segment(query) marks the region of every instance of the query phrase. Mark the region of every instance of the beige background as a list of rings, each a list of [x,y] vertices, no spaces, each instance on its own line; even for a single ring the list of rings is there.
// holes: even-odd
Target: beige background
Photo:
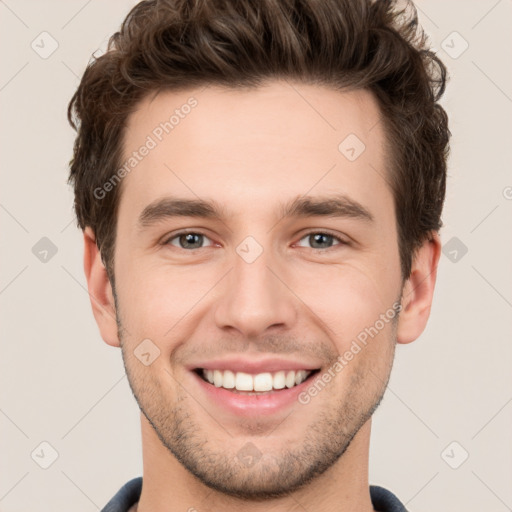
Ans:
[[[66,106],[92,53],[104,44],[134,2],[127,0],[52,1],[0,0],[0,29],[2,64],[0,83],[1,133],[1,173],[0,212],[1,242],[0,293],[2,352],[0,363],[0,512],[37,511],[93,512],[102,508],[123,483],[142,472],[138,409],[129,389],[119,351],[102,343],[92,316],[82,268],[82,239],[73,222],[71,189],[65,184],[74,135],[65,118]],[[382,405],[375,414],[371,450],[370,481],[393,490],[412,512],[496,511],[512,510],[512,377],[512,285],[512,133],[511,0],[446,1],[424,0],[417,3],[424,28],[450,70],[451,80],[444,102],[451,118],[453,138],[442,239],[444,244],[454,238],[441,257],[436,294],[428,327],[419,340],[407,346],[399,346],[390,385]],[[44,236],[51,240],[58,252],[45,254]],[[52,462],[52,448],[41,443],[49,443],[59,456],[47,470],[39,466]],[[52,49],[52,38],[59,46],[47,59],[39,55]],[[468,248],[462,256],[461,244]]]

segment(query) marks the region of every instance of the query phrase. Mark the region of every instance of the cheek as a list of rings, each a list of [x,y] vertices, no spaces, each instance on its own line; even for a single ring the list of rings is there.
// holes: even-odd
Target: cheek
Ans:
[[[130,265],[125,265],[125,271],[119,270],[119,286],[118,295],[121,305],[122,320],[132,337],[152,339],[162,341],[172,335],[172,330],[181,326],[187,315],[194,315],[194,311],[200,308],[201,299],[205,297],[217,280],[213,267],[181,267],[162,264],[161,262],[149,264],[140,261]]]
[[[367,327],[374,324],[377,320],[391,308],[396,297],[395,290],[396,284],[390,276],[376,271],[374,266],[355,263],[334,264],[307,266],[302,265],[300,269],[293,270],[301,277],[293,280],[294,284],[293,289],[301,299],[335,334],[337,339],[346,343]]]

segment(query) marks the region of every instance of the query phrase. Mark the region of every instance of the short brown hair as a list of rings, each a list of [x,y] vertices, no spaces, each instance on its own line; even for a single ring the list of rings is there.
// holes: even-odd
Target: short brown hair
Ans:
[[[341,89],[367,89],[375,95],[381,110],[388,148],[388,180],[394,196],[402,278],[409,277],[415,250],[442,226],[441,215],[445,195],[449,132],[446,112],[437,102],[444,92],[446,81],[446,68],[436,55],[428,49],[426,36],[418,26],[416,9],[409,1],[402,10],[391,0],[147,0],[139,3],[129,12],[120,29],[110,39],[106,53],[89,64],[68,107],[68,120],[77,131],[69,179],[75,190],[75,208],[80,228],[91,226],[112,283],[117,211],[121,187],[116,187],[99,200],[93,192],[116,173],[122,161],[124,131],[128,117],[148,94],[162,90],[176,90],[211,84],[232,87],[256,87],[267,80],[285,78]]]

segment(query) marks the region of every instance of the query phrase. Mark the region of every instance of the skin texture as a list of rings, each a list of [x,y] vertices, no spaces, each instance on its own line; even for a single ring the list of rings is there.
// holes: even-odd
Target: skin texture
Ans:
[[[392,193],[387,184],[383,129],[376,101],[368,91],[341,92],[318,86],[276,81],[252,91],[213,87],[154,95],[144,99],[129,119],[125,140],[126,155],[141,146],[157,125],[193,96],[198,104],[122,181],[115,251],[115,298],[90,228],[85,229],[85,268],[94,315],[105,343],[121,348],[129,382],[140,408],[143,444],[144,482],[138,512],[170,512],[194,509],[202,511],[372,511],[368,485],[368,462],[371,416],[384,393],[390,374],[396,343],[410,343],[423,332],[430,312],[441,245],[437,232],[417,252],[409,280],[402,282]],[[275,355],[311,364],[326,371],[364,329],[373,325],[398,299],[403,308],[399,316],[385,325],[315,398],[269,416],[249,419],[226,413],[208,399],[186,367],[200,360],[239,355],[251,360]],[[305,195],[316,197],[342,193],[361,204],[373,215],[373,222],[337,217],[283,218],[279,205]],[[182,198],[215,200],[226,210],[224,220],[185,217],[167,218],[143,228],[137,218],[149,204],[170,195]],[[350,134],[356,134],[367,147],[355,161],[349,161],[337,147]],[[143,365],[133,353],[143,339],[150,339],[161,352],[150,366]],[[235,249],[249,235],[264,249],[255,262],[247,263]],[[236,455],[250,442],[262,453],[257,464],[247,468]],[[184,228],[201,235],[191,250],[175,233]],[[328,237],[318,243],[308,234],[327,231],[347,243]]]

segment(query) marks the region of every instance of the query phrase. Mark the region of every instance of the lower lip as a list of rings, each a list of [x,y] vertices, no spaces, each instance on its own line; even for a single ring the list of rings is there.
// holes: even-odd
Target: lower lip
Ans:
[[[196,373],[193,370],[191,373],[201,388],[213,402],[229,412],[240,416],[253,417],[264,415],[271,415],[285,409],[298,402],[298,396],[311,385],[318,372],[308,377],[304,382],[291,388],[287,388],[262,394],[241,394],[235,393],[221,387],[217,387],[204,380]]]

